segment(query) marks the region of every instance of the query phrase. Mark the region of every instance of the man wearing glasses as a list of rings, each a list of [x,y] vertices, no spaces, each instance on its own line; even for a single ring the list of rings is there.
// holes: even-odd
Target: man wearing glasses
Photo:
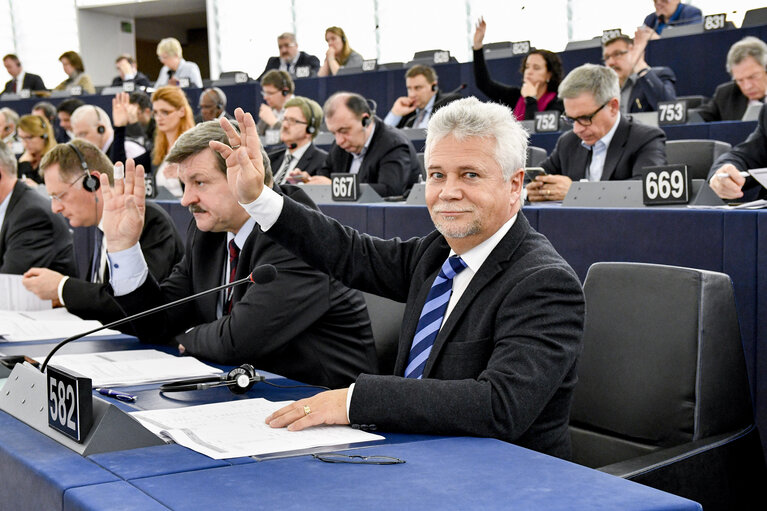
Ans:
[[[271,70],[279,70],[288,72],[294,78],[316,76],[320,66],[320,61],[316,56],[308,54],[298,49],[298,45],[294,34],[287,32],[278,36],[277,40],[279,52],[279,57],[270,57],[264,70],[259,79]]]
[[[666,164],[665,147],[665,133],[660,129],[634,122],[632,118],[621,114],[617,73],[607,67],[590,64],[586,64],[575,69],[566,76],[559,88],[559,97],[563,99],[565,110],[562,120],[573,125],[572,130],[561,135],[552,153],[542,164],[547,174],[538,177],[527,186],[528,200],[533,201],[562,201],[567,193],[573,180],[604,181],[637,178],[644,167]]]
[[[71,235],[64,220],[51,213],[48,201],[17,178],[17,161],[8,147],[0,142],[0,273],[13,274],[21,274],[33,266],[47,267],[66,274],[74,274],[76,270]]]
[[[676,76],[669,67],[650,67],[644,57],[646,46],[653,33],[651,29],[641,26],[636,32],[633,40],[626,35],[621,35],[605,42],[603,46],[603,63],[617,73],[621,90],[620,96],[622,113],[635,112],[649,112],[656,111],[658,102],[676,100],[675,83]]]
[[[280,185],[292,182],[305,182],[323,166],[328,153],[316,147],[312,142],[317,135],[321,124],[323,115],[322,110],[318,103],[310,99],[297,96],[285,103],[285,113],[280,131],[281,141],[286,145],[285,149],[274,152],[269,155],[272,168],[275,169],[274,176],[275,182]]]
[[[94,144],[80,139],[76,139],[66,144],[58,144],[43,157],[40,166],[48,192],[51,198],[50,209],[68,220],[72,227],[77,251],[84,250],[89,257],[78,257],[78,272],[69,274],[80,278],[71,278],[51,269],[34,267],[25,273],[22,284],[41,299],[57,302],[66,307],[68,311],[84,319],[94,319],[107,323],[124,317],[124,313],[111,295],[109,284],[109,273],[102,227],[102,220],[104,205],[102,191],[99,186],[93,191],[87,189],[95,182],[83,183],[90,177],[97,180],[100,174],[105,174],[111,184],[113,180],[113,164]],[[169,275],[174,265],[181,260],[183,253],[182,240],[170,216],[160,207],[152,203],[146,203],[145,221],[141,236],[141,248],[151,274],[160,281]]]
[[[264,146],[277,145],[280,141],[280,132],[282,119],[285,113],[285,105],[293,96],[295,85],[290,75],[286,71],[272,70],[264,75],[261,80],[261,94],[264,100],[259,109],[257,129]]]

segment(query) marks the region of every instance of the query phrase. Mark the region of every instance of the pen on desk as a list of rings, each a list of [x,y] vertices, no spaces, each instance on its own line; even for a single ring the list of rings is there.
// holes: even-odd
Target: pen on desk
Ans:
[[[716,177],[723,179],[729,178],[730,176],[729,174],[724,172],[716,173]],[[745,171],[739,171],[739,175],[745,178],[750,176],[749,172]]]
[[[96,390],[102,395],[114,398],[120,401],[127,402],[136,402],[137,396],[117,391],[107,388],[98,388],[94,390]]]

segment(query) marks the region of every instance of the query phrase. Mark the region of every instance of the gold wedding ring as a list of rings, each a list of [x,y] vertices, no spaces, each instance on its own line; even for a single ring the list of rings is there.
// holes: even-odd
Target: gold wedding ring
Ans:
[[[305,415],[309,415],[311,412],[311,410],[309,406],[308,405],[304,405],[304,407],[303,407]]]

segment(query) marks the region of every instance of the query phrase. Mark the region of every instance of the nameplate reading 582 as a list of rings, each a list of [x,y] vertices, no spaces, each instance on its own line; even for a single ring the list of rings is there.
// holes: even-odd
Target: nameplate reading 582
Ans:
[[[50,366],[47,369],[48,383],[47,387],[48,397],[48,420],[49,426],[57,430],[68,437],[78,442],[82,442],[86,437],[92,425],[92,384],[89,378],[73,375]]]
[[[646,167],[643,171],[643,201],[645,205],[674,204],[684,204],[689,202],[690,179],[688,174],[686,165],[666,165],[668,166]]]

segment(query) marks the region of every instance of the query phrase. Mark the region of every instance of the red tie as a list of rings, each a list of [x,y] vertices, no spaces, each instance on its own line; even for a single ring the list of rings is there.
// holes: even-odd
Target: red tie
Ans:
[[[17,85],[17,81],[14,77],[13,82],[13,91],[14,93],[18,92]]]
[[[235,279],[239,255],[240,250],[232,239],[230,241],[228,246],[229,250],[229,278],[227,283],[232,283]],[[226,300],[224,308],[227,314],[231,313],[233,302],[232,298],[233,294],[233,288],[226,289]]]

